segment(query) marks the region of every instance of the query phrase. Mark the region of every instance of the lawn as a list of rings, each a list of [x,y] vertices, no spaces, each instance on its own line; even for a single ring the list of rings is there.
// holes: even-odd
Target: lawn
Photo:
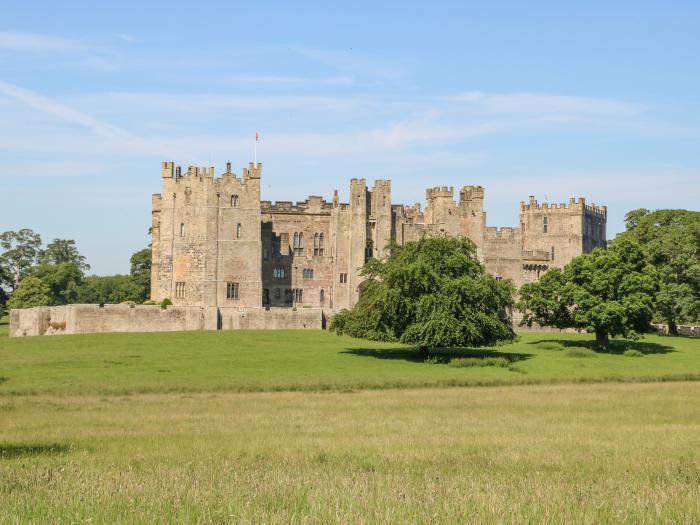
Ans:
[[[72,394],[85,395],[186,392],[308,391],[525,384],[556,382],[650,381],[700,379],[700,340],[649,335],[639,342],[615,341],[610,353],[593,352],[591,335],[526,333],[515,343],[491,349],[444,349],[436,352],[432,362],[422,362],[414,349],[396,345],[357,340],[321,331],[239,331],[199,332],[115,334],[18,338],[0,337],[0,394]],[[630,348],[637,350],[635,358],[622,353]]]
[[[564,385],[334,392],[159,394],[120,396],[0,396],[0,523],[46,523],[333,523],[696,523],[700,521],[700,402],[700,382]]]

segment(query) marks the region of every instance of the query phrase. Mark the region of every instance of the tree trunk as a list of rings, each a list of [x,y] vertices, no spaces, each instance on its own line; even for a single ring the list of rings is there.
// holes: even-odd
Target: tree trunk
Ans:
[[[676,324],[673,320],[668,320],[668,334],[671,335],[678,335],[678,328]]]
[[[427,360],[431,358],[431,356],[429,350],[427,346],[419,346],[419,351],[424,360]]]
[[[609,342],[609,338],[607,330],[600,328],[595,330],[596,336],[596,345],[603,349],[607,349]]]

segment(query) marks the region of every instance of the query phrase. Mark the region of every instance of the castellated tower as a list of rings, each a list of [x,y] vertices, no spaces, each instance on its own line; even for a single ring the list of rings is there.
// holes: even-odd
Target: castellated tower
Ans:
[[[223,306],[233,296],[248,306],[260,306],[262,296],[260,259],[261,243],[260,194],[261,163],[243,169],[241,177],[234,175],[228,162],[226,173],[216,179],[213,167],[205,168],[190,166],[185,173],[171,162],[164,162],[162,166],[163,193],[153,196],[152,249],[153,253],[151,297],[157,300],[169,298],[177,305]]]
[[[522,233],[523,255],[523,282],[535,281],[549,267],[563,267],[575,257],[599,247],[606,248],[606,232],[607,206],[587,205],[584,198],[571,198],[568,204],[539,204],[534,196],[530,196],[528,202],[520,202],[520,221]]]

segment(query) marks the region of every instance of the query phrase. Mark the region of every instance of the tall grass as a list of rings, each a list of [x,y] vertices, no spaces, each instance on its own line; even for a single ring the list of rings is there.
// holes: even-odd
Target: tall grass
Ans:
[[[700,404],[688,401],[700,398],[700,383],[613,385],[572,385],[478,389],[440,389],[347,393],[180,394],[115,397],[85,397],[21,396],[0,398],[1,449],[14,451],[0,460],[0,523],[507,523],[695,523],[700,521],[700,458],[696,449],[700,432]]]

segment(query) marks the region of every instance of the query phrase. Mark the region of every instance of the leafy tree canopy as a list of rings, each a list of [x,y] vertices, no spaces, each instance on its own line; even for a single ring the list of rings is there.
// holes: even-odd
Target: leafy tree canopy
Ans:
[[[637,243],[626,239],[617,242],[607,250],[599,249],[575,258],[562,270],[554,268],[546,272],[538,282],[526,284],[521,287],[518,308],[525,314],[522,323],[530,326],[534,323],[559,328],[575,328],[595,332],[597,343],[602,347],[607,347],[609,336],[634,337],[637,333],[647,329],[653,313],[654,296],[658,288],[656,270],[648,262],[642,249]]]
[[[86,258],[78,252],[76,244],[74,240],[60,239],[55,239],[47,245],[46,249],[41,252],[40,259],[40,264],[57,265],[67,263],[75,264],[83,272],[89,271],[90,267],[86,262]]]
[[[630,239],[640,244],[649,261],[656,267],[659,277],[660,289],[656,297],[655,319],[668,323],[671,333],[677,333],[677,324],[690,323],[700,323],[700,212],[684,210],[659,210],[652,212],[644,209],[630,211],[626,216],[627,231],[617,236],[615,242]]]
[[[25,308],[30,308],[40,306],[48,306],[51,301],[51,290],[42,280],[37,277],[30,276],[23,279],[8,301],[7,306],[12,309]]]
[[[358,303],[352,310],[338,313],[333,320],[332,329],[351,336],[375,340],[398,341],[419,346],[426,354],[428,348],[443,347],[492,345],[515,339],[510,318],[510,310],[513,305],[514,288],[510,282],[499,281],[487,274],[477,259],[475,245],[469,239],[437,236],[399,246],[390,246],[390,257],[382,262],[371,258],[361,272],[367,279]]]
[[[43,283],[47,285],[50,291],[50,306],[61,305],[76,303],[78,296],[80,287],[83,281],[83,274],[82,270],[78,264],[68,262],[57,264],[41,264],[33,268],[30,275],[39,278]]]
[[[35,264],[40,253],[41,241],[40,236],[30,229],[25,228],[18,231],[6,231],[0,235],[0,247],[4,251],[0,257],[0,265],[4,266],[6,270],[12,274],[11,287],[16,290],[21,280],[31,267]]]
[[[151,276],[151,248],[146,248],[133,254],[130,259],[130,275],[135,284],[140,287],[140,291],[138,299],[133,299],[139,302],[142,302],[149,298],[150,294]]]
[[[90,304],[117,304],[124,301],[142,302],[142,288],[128,275],[112,275],[110,276],[90,276],[85,278],[78,291],[76,302]]]

